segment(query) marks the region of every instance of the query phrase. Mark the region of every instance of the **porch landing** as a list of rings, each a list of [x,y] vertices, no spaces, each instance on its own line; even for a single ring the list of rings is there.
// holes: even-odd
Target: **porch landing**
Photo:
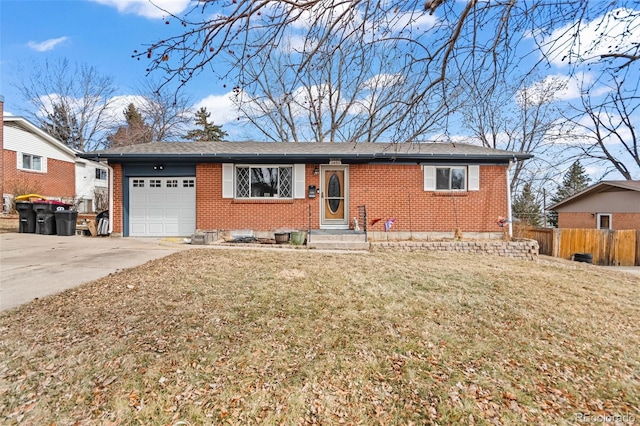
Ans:
[[[313,229],[307,236],[307,248],[324,249],[361,250],[369,250],[370,245],[364,232],[360,231],[346,230]]]

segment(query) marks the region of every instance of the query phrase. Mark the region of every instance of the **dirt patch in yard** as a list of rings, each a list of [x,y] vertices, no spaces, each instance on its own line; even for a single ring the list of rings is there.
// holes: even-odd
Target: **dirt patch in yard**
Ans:
[[[586,264],[543,257],[538,263],[488,256],[432,252],[323,253],[304,250],[231,250],[203,248],[180,252],[0,315],[0,409],[5,421],[32,424],[175,424],[180,421],[192,424],[426,424],[569,424],[596,417],[639,421],[640,381],[640,306],[637,277]]]

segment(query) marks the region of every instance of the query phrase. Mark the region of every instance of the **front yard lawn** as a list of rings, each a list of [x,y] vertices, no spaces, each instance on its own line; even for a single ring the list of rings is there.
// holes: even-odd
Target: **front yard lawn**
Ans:
[[[257,424],[561,424],[603,420],[633,423],[640,421],[640,280],[635,276],[581,263],[545,258],[537,263],[494,257],[448,253],[379,251],[366,254],[341,254],[310,251],[190,249],[0,314],[0,412],[6,424]]]

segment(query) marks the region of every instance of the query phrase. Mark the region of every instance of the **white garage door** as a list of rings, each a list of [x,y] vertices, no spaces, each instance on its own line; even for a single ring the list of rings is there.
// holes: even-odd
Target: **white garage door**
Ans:
[[[151,178],[129,178],[129,236],[188,236],[195,232],[195,208],[196,204],[195,185],[195,177],[155,177]]]

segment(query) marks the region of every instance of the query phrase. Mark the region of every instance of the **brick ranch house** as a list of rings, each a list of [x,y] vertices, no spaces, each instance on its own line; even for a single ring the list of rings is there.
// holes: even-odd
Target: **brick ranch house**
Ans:
[[[620,180],[622,181],[603,181],[589,187],[573,196],[566,199],[549,207],[550,210],[558,211],[558,228],[578,228],[619,230],[640,229],[640,181]]]
[[[457,228],[465,235],[502,236],[503,229],[497,224],[498,216],[510,217],[509,167],[513,162],[527,160],[531,155],[456,143],[423,143],[401,144],[374,143],[156,142],[82,154],[84,158],[107,162],[113,169],[113,207],[111,216],[113,235],[130,236],[187,236],[197,230],[249,230],[272,234],[278,230],[354,229],[356,217],[362,229],[362,206],[366,206],[368,233],[375,238],[375,234],[385,232],[385,222],[389,231],[399,235],[410,232],[412,236],[441,233],[452,236]]]

